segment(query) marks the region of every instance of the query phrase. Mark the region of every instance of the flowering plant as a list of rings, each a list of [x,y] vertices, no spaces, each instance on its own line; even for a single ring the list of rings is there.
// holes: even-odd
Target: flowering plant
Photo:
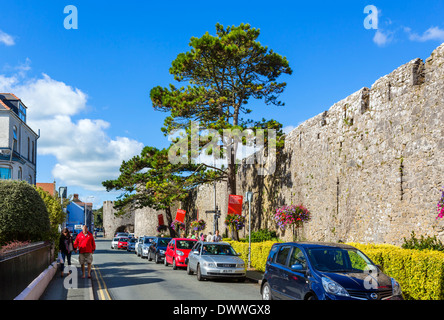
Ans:
[[[281,229],[285,229],[287,225],[292,225],[296,227],[296,228],[302,225],[302,223],[308,221],[310,218],[310,211],[301,204],[300,205],[296,205],[284,206],[277,209],[275,214],[273,218]]]
[[[171,225],[171,228],[175,230],[175,231],[184,230],[185,230],[185,225],[184,223],[177,220],[174,220]]]
[[[225,225],[235,227],[236,230],[240,230],[244,227],[246,219],[245,217],[239,215],[233,214],[228,214],[225,220]]]
[[[441,199],[439,201],[437,205],[437,209],[438,215],[436,218],[436,219],[444,217],[444,186],[441,190],[442,194],[441,195]]]
[[[204,230],[206,226],[206,222],[202,219],[200,220],[195,220],[191,222],[191,227],[192,227],[194,231],[199,231]]]

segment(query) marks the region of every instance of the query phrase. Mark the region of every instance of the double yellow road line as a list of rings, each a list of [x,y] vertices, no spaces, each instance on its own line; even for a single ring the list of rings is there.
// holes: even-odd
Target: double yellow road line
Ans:
[[[92,265],[92,271],[94,272],[95,278],[97,282],[98,286],[98,291],[97,289],[99,300],[112,300],[106,285],[99,268],[98,268],[94,265]]]

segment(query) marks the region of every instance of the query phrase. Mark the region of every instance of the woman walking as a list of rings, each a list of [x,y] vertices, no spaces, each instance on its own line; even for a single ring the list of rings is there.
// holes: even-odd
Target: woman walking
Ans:
[[[66,228],[65,227],[62,231],[59,241],[59,253],[60,251],[62,257],[61,266],[61,277],[65,276],[64,275],[64,270],[65,256],[69,265],[67,266],[71,266],[71,255],[72,251],[74,251],[73,239],[68,229]]]

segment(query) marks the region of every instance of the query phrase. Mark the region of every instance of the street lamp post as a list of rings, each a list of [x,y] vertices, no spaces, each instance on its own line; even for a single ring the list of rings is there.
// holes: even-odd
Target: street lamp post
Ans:
[[[249,242],[248,261],[248,268],[252,267],[251,266],[251,203],[253,196],[253,192],[246,192],[246,198],[249,204]]]

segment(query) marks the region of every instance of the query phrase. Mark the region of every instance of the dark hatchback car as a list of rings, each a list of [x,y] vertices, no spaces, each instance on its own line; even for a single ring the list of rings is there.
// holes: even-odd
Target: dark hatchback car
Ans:
[[[154,238],[153,238],[148,249],[148,254],[147,256],[149,261],[153,261],[153,257],[156,263],[160,263],[164,260],[165,256],[165,252],[167,248],[168,244],[171,240],[173,238],[156,237]]]
[[[271,249],[266,263],[266,267],[261,286],[262,300],[280,299],[314,300],[404,300],[399,283],[382,272],[379,266],[375,265],[366,255],[359,250],[349,245],[333,243],[309,242],[275,243]]]

